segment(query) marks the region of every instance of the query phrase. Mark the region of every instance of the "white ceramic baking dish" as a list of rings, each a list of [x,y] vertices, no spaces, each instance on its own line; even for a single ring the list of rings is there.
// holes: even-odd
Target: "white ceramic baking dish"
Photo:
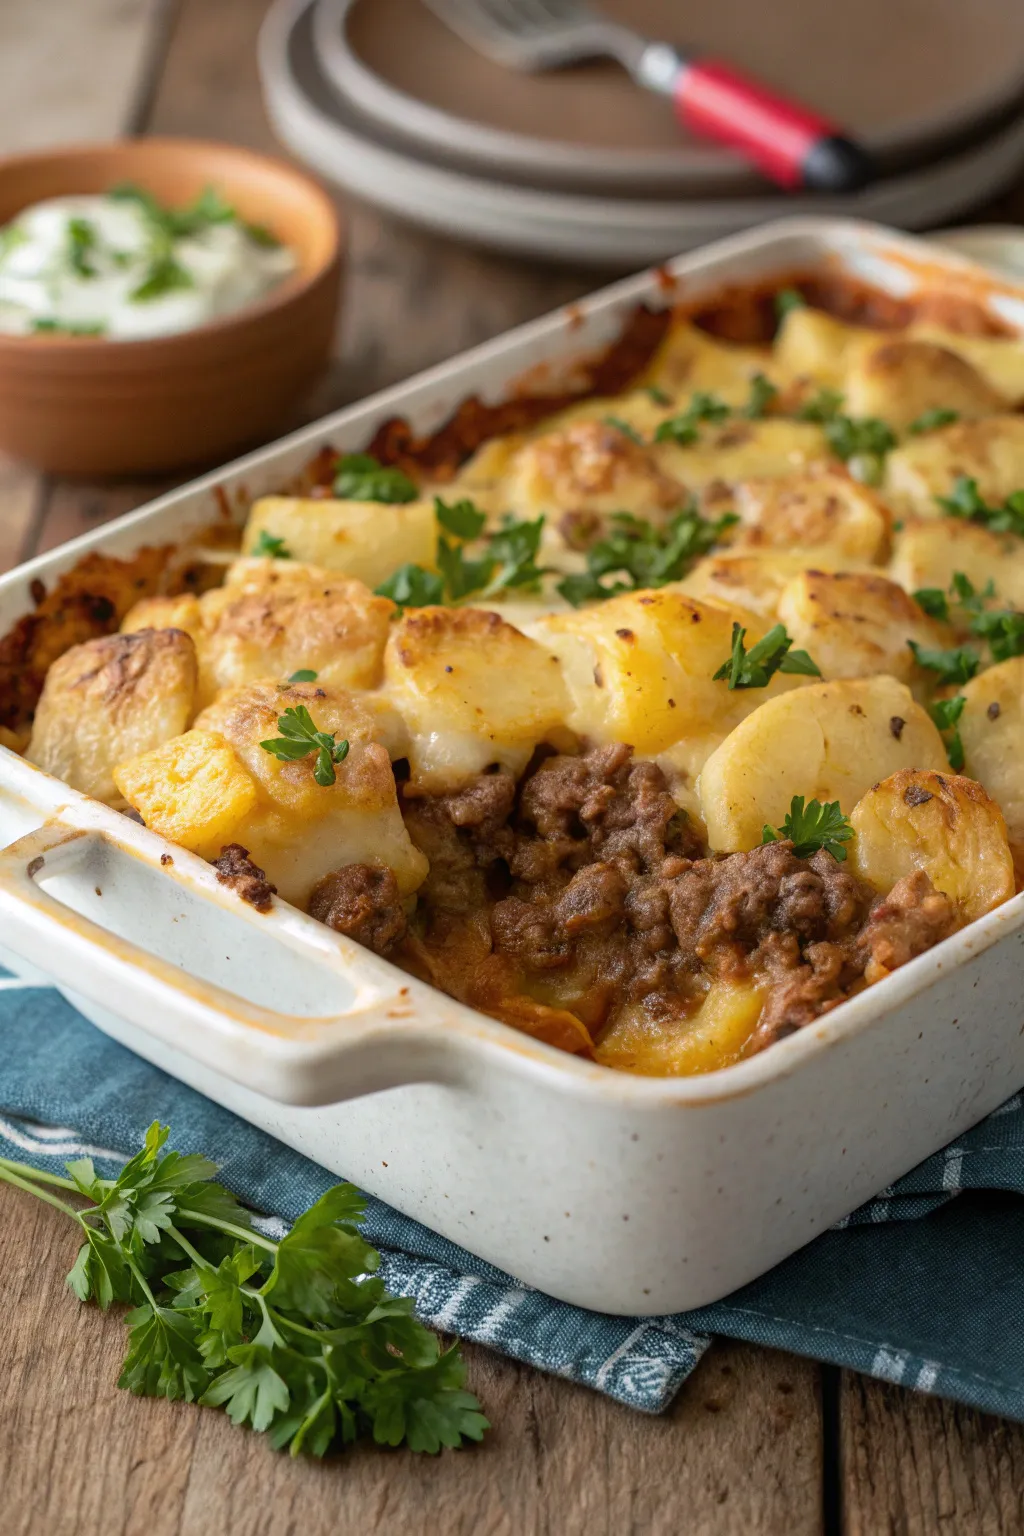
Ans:
[[[662,1314],[710,1302],[763,1272],[988,1112],[1024,1083],[1024,897],[1018,897],[823,1019],[748,1061],[700,1078],[664,1080],[620,1074],[557,1052],[448,999],[283,903],[261,916],[220,885],[208,865],[0,749],[0,884],[0,943],[14,968],[39,967],[105,1032],[250,1121],[521,1279],[565,1300],[620,1314]],[[51,580],[92,549],[125,554],[143,544],[173,540],[210,521],[225,497],[241,511],[248,496],[282,486],[322,444],[361,448],[384,419],[401,413],[420,431],[432,430],[471,392],[496,401],[524,374],[559,376],[583,350],[608,344],[637,302],[666,303],[665,270],[633,278],[326,420],[0,578],[0,634],[31,607],[30,582]],[[836,262],[890,292],[907,293],[922,283],[971,293],[1024,333],[1024,295],[965,262],[873,225],[790,219],[672,262],[668,270],[688,300],[726,285]]]

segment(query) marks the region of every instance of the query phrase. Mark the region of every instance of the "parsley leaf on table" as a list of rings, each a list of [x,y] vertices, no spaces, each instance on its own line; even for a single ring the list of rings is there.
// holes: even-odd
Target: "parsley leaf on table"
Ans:
[[[775,625],[748,651],[745,646],[746,629],[734,621],[732,629],[732,650],[730,658],[713,674],[713,680],[726,680],[729,690],[765,687],[776,673],[821,676],[820,670],[806,651],[792,649],[793,642],[781,623]]]
[[[348,740],[337,742],[334,735],[317,729],[305,704],[286,708],[277,722],[281,737],[260,741],[261,748],[282,762],[299,761],[315,752],[314,778],[321,787],[331,787],[336,781],[335,766],[343,761],[349,752]]]
[[[84,1243],[68,1280],[79,1300],[127,1304],[128,1347],[118,1385],[136,1393],[223,1407],[233,1422],[267,1434],[272,1447],[321,1457],[333,1446],[370,1434],[376,1443],[430,1453],[482,1438],[488,1424],[475,1397],[465,1389],[465,1371],[457,1346],[442,1352],[437,1339],[415,1318],[412,1299],[390,1296],[376,1273],[381,1257],[360,1235],[365,1202],[351,1184],[329,1189],[279,1243],[261,1234],[232,1195],[211,1179],[216,1167],[204,1158],[165,1150],[167,1129],[153,1125],[141,1150],[113,1180],[98,1178],[88,1157],[69,1164],[66,1178],[0,1158],[0,1179],[53,1205],[78,1224]],[[90,1203],[76,1208],[65,1196],[83,1196]]]
[[[807,857],[822,849],[830,854],[839,862],[845,861],[848,851],[843,845],[853,837],[853,829],[848,820],[842,813],[838,801],[822,804],[814,798],[805,806],[804,796],[794,796],[781,830],[765,824],[762,834],[762,844],[788,839],[792,841],[794,856]]]

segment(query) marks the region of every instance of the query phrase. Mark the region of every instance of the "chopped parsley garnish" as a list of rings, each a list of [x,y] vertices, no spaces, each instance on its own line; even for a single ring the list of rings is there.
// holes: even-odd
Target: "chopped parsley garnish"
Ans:
[[[632,425],[616,415],[608,415],[603,418],[604,424],[614,429],[638,446],[644,446],[644,439]]]
[[[999,507],[986,504],[979,492],[976,480],[963,474],[956,479],[950,496],[935,498],[945,515],[975,522],[995,533],[1011,533],[1024,538],[1024,489],[1011,493]]]
[[[933,407],[923,413],[910,424],[908,432],[914,435],[919,435],[931,432],[960,420],[960,413],[952,409],[937,407]]]
[[[68,252],[68,262],[73,271],[80,277],[91,279],[97,276],[97,270],[93,260],[97,243],[97,233],[95,227],[90,221],[80,217],[71,217],[68,222],[67,230]]]
[[[212,1181],[217,1166],[199,1154],[164,1150],[169,1130],[154,1122],[140,1152],[126,1162],[115,1179],[100,1178],[88,1156],[66,1164],[66,1177],[0,1158],[0,1179],[58,1208],[71,1222],[81,1245],[67,1282],[80,1302],[126,1304],[127,1351],[118,1385],[137,1394],[224,1408],[232,1422],[267,1434],[271,1447],[319,1456],[364,1434],[375,1442],[430,1453],[481,1438],[488,1425],[475,1398],[464,1389],[465,1372],[457,1344],[442,1352],[437,1338],[415,1318],[412,1299],[390,1295],[377,1275],[381,1256],[362,1236],[366,1200],[350,1183],[332,1186],[279,1240],[267,1236],[227,1189]]]
[[[388,579],[375,588],[376,594],[390,598],[402,609],[406,607],[423,607],[443,604],[445,597],[444,579],[435,572],[431,572],[416,564],[407,563],[398,568]]]
[[[305,683],[317,681],[318,676],[318,672],[311,669],[300,669],[289,676],[288,683]]]
[[[942,621],[949,621],[949,603],[946,593],[940,588],[925,588],[916,590],[912,595],[914,600],[929,617]]]
[[[487,581],[487,596],[503,590],[535,587],[544,573],[536,563],[545,520],[542,515],[533,521],[521,521],[506,515],[501,527],[489,537],[488,555],[497,568]]]
[[[962,694],[949,699],[935,702],[929,706],[928,713],[943,736],[949,762],[953,771],[960,772],[964,766],[964,751],[958,725],[967,700]]]
[[[730,658],[713,674],[713,680],[725,680],[730,690],[765,687],[776,672],[817,676],[821,676],[820,670],[806,651],[792,649],[793,641],[781,623],[774,626],[747,651],[744,642],[747,630],[734,621],[732,629],[732,650]]]
[[[672,403],[672,396],[666,391],[658,386],[653,385],[649,385],[644,387],[644,391],[653,403],[660,406],[666,406]]]
[[[777,292],[774,297],[774,307],[776,316],[781,322],[792,310],[807,307],[807,302],[798,290],[790,286]]]
[[[715,423],[724,421],[731,413],[730,407],[717,396],[703,391],[694,392],[685,411],[667,419],[658,425],[654,435],[654,442],[670,441],[682,446],[690,445],[698,439],[700,423],[707,421]]]
[[[797,419],[809,422],[822,424],[832,421],[837,417],[844,400],[843,392],[834,389],[823,387],[801,404],[796,413]]]
[[[858,455],[869,455],[881,458],[896,445],[896,437],[888,424],[879,418],[871,417],[854,418],[847,415],[837,414],[824,422],[826,439],[836,456],[846,461]]]
[[[844,845],[853,837],[853,828],[841,811],[839,801],[822,804],[814,798],[805,806],[804,796],[794,796],[781,829],[765,825],[762,832],[762,845],[787,839],[792,841],[794,856],[805,858],[820,850],[826,851],[839,862],[845,861],[848,852]]]
[[[943,650],[926,648],[909,639],[908,644],[919,666],[938,674],[940,681],[945,684],[965,684],[975,676],[980,666],[980,656],[970,647],[964,646]]]
[[[151,259],[144,278],[128,296],[131,302],[146,303],[162,298],[173,292],[192,289],[195,285],[193,278],[186,268],[166,249],[154,255]]]
[[[333,490],[334,495],[341,499],[398,504],[414,501],[418,494],[418,487],[405,473],[396,467],[383,465],[372,455],[365,453],[354,453],[340,456],[336,463]]]
[[[776,385],[762,373],[755,373],[750,380],[750,391],[747,403],[741,408],[740,415],[750,419],[759,419],[764,417],[768,408],[778,397],[779,391]]]
[[[31,332],[39,334],[59,334],[77,336],[97,336],[105,334],[106,326],[101,322],[64,322],[51,318],[34,318],[31,323]]]
[[[482,533],[486,523],[486,514],[479,510],[471,500],[463,499],[453,503],[446,503],[441,497],[436,497],[434,501],[435,515],[440,526],[457,538],[465,541],[477,538]]]
[[[587,572],[565,576],[555,589],[573,606],[604,599],[626,591],[658,587],[680,579],[694,560],[707,552],[738,519],[735,514],[728,513],[714,521],[705,520],[692,506],[682,510],[661,527],[624,512],[613,514],[611,533],[587,551]],[[615,577],[610,583],[603,578]]]
[[[280,737],[261,741],[260,746],[278,760],[288,762],[301,760],[315,753],[314,778],[321,787],[331,787],[336,781],[335,766],[343,761],[349,752],[349,741],[337,742],[334,735],[317,729],[306,706],[287,707],[277,721]]]
[[[252,552],[254,556],[281,559],[291,559],[292,555],[286,546],[286,540],[282,537],[274,536],[262,528]]]
[[[988,643],[995,662],[1001,662],[1016,656],[1024,655],[1024,614],[1011,610],[991,610],[978,612],[970,623],[971,632]]]
[[[177,208],[164,205],[149,192],[135,184],[126,182],[115,186],[107,195],[114,200],[134,202],[140,208],[153,232],[167,241],[193,236],[217,224],[237,223],[256,244],[275,248],[280,243],[272,233],[262,225],[251,224],[239,218],[236,210],[215,188],[208,186],[190,203]]]

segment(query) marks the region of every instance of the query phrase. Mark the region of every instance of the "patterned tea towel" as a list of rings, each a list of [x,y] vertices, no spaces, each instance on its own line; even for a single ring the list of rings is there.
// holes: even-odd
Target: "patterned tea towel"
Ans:
[[[1012,1197],[1024,1192],[1024,1098],[1018,1093],[1000,1110],[774,1270],[721,1302],[684,1315],[627,1319],[585,1311],[532,1290],[371,1197],[365,1235],[382,1252],[382,1275],[391,1291],[414,1296],[424,1322],[591,1387],[643,1412],[663,1411],[716,1334],[759,1342],[952,1398],[998,1414],[1024,1420],[1024,1203]],[[173,1146],[210,1155],[221,1165],[221,1178],[251,1207],[270,1216],[269,1231],[295,1219],[336,1177],[150,1065],[95,1030],[54,988],[23,982],[0,968],[0,1154],[59,1172],[64,1160],[88,1153],[108,1177],[136,1149],[153,1118],[171,1125]]]

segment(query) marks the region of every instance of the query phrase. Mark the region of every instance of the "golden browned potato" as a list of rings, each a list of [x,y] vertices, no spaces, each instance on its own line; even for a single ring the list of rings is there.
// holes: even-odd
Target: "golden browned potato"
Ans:
[[[777,615],[798,648],[807,649],[825,678],[862,678],[885,672],[909,684],[921,677],[908,641],[933,649],[952,643],[948,631],[925,614],[900,585],[875,572],[824,572],[812,569],[797,575],[780,593]]]
[[[670,327],[643,376],[645,382],[671,395],[682,409],[693,394],[699,391],[713,394],[732,406],[740,406],[748,399],[752,377],[760,373],[772,379],[774,368],[772,353],[766,348],[739,345],[720,340],[686,322],[677,322]]]
[[[652,449],[660,469],[684,485],[695,490],[722,485],[730,488],[750,479],[790,476],[830,456],[821,426],[807,422],[775,417],[755,420],[734,419],[720,425],[705,424],[696,443],[686,446],[664,441]]]
[[[353,693],[309,683],[288,685],[265,681],[229,689],[197,718],[195,730],[155,751],[121,765],[115,774],[121,791],[150,827],[210,859],[227,843],[241,843],[286,900],[305,906],[314,886],[326,875],[349,864],[387,865],[404,896],[416,889],[426,873],[426,862],[411,842],[402,819],[388,751],[377,718]],[[322,786],[315,777],[315,753],[296,761],[282,761],[260,745],[281,735],[278,718],[300,706],[306,708],[317,730],[349,742],[348,754],[335,766],[335,783]]]
[[[112,771],[124,758],[148,751],[185,730],[194,709],[197,679],[196,655],[191,637],[177,629],[148,629],[129,634],[106,636],[73,647],[50,666],[34,720],[27,758],[78,790],[110,804],[119,799]]]
[[[743,609],[770,619],[775,618],[780,594],[791,580],[809,566],[808,555],[771,548],[751,548],[727,549],[700,559],[685,578],[671,587],[701,601]],[[847,565],[831,549],[814,551],[813,563],[817,568],[828,570]]]
[[[934,341],[899,337],[880,340],[859,351],[844,381],[845,413],[855,417],[883,418],[896,432],[902,432],[926,412],[938,408],[955,410],[961,418],[975,418],[1005,411],[1009,402],[963,357]]]
[[[877,495],[840,469],[822,465],[798,475],[741,482],[735,489],[731,505],[741,522],[733,537],[732,548],[805,551],[816,559],[819,551],[837,560],[865,564],[879,563],[887,557],[890,533],[890,516]]]
[[[471,608],[427,607],[406,612],[393,628],[385,656],[385,694],[402,718],[409,733],[408,755],[412,783],[426,787],[452,788],[496,763],[516,775],[524,769],[535,748],[543,742],[567,743],[570,739],[564,727],[569,703],[558,662],[549,647],[530,638],[492,612]]]
[[[358,579],[373,589],[388,579],[400,564],[411,563],[434,569],[437,529],[432,501],[386,504],[345,500],[271,496],[259,499],[253,504],[243,535],[242,548],[244,555],[258,554],[262,535],[281,540],[289,556],[295,560]]]
[[[646,1075],[669,1076],[693,1075],[715,1070],[739,1060],[757,1024],[765,1000],[764,991],[748,983],[715,979],[699,1007],[691,1016],[674,1020],[654,1018],[641,1004],[626,1007],[602,1036],[593,1054],[604,1066]]]
[[[887,675],[867,679],[817,683],[766,700],[734,728],[703,766],[698,785],[701,809],[712,849],[723,851],[747,850],[761,843],[763,826],[781,827],[795,795],[824,802],[837,801],[847,814],[872,785],[902,768],[947,768],[947,755],[938,730],[905,686]]]
[[[942,516],[937,497],[949,497],[959,477],[975,479],[980,494],[986,502],[998,504],[1015,491],[1024,487],[1024,416],[1004,413],[979,420],[960,421],[920,436],[908,438],[888,454],[882,495],[898,515]]]
[[[529,441],[516,455],[501,489],[506,507],[522,517],[535,517],[542,512],[554,523],[565,513],[589,513],[601,517],[625,508],[642,517],[661,518],[686,501],[685,486],[659,464],[656,452],[606,420],[582,420]]]
[[[849,325],[814,308],[804,306],[791,309],[785,316],[774,343],[774,356],[777,367],[790,379],[808,379],[815,387],[843,388],[849,368],[861,352],[881,340],[879,331]]]
[[[849,853],[851,869],[885,895],[900,879],[922,869],[935,888],[951,899],[963,923],[973,921],[1014,895],[1014,869],[1003,813],[976,780],[949,773],[903,769],[873,786],[853,808],[850,818],[855,834]]]
[[[228,569],[224,585],[203,594],[199,599],[153,599],[136,606],[124,623],[134,629],[140,621],[159,622],[160,611],[178,615],[194,638],[199,659],[199,705],[210,703],[221,689],[265,677],[285,678],[299,670],[314,670],[321,682],[346,687],[373,688],[380,680],[383,651],[394,606],[388,599],[376,596],[362,582],[291,560],[241,558]]]
[[[1011,535],[997,535],[981,526],[959,518],[907,518],[894,537],[893,556],[887,573],[910,593],[925,588],[948,592],[955,574],[963,573],[979,593],[991,581],[1001,604],[1024,607],[1024,542]]]
[[[1016,337],[975,336],[951,331],[929,323],[922,323],[911,326],[907,334],[934,342],[966,359],[996,392],[1015,406],[1024,402],[1024,344]]]
[[[961,690],[966,700],[959,727],[965,755],[965,770],[980,782],[1000,806],[1005,819],[1018,870],[1024,880],[1024,657],[1014,657],[984,670]]]

